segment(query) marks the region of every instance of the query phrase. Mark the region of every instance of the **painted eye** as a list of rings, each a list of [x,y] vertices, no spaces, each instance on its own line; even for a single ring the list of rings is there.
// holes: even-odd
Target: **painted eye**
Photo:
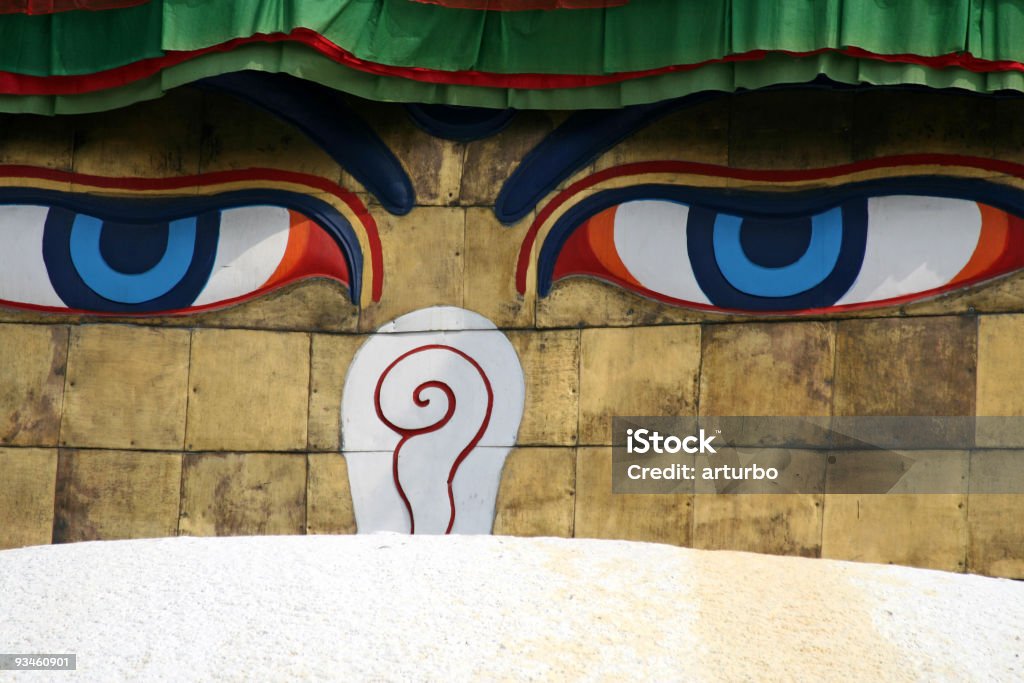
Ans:
[[[301,204],[308,212],[289,206],[243,202],[243,196],[213,196],[198,200],[119,200],[34,192],[33,202],[0,204],[0,240],[8,257],[0,275],[0,300],[8,305],[38,309],[121,314],[175,313],[209,309],[248,299],[306,277],[327,277],[347,285],[358,303],[357,279],[362,257],[348,220],[326,205],[307,197],[284,203]]]
[[[580,204],[562,217],[564,242],[549,239],[542,248],[540,272],[542,296],[554,281],[576,275],[590,275],[668,303],[707,309],[747,312],[792,312],[900,303],[972,284],[1024,267],[1024,220],[1001,209],[969,199],[900,194],[851,197],[832,203],[797,201],[795,209],[775,197],[723,197],[709,202],[672,198],[678,188],[649,190],[648,194],[668,196],[614,202],[618,193],[591,196],[590,209]]]

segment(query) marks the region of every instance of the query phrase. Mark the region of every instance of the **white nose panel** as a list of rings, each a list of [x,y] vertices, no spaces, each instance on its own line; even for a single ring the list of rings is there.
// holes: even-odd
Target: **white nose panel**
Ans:
[[[410,313],[382,326],[358,351],[348,371],[341,406],[342,449],[346,457],[358,532],[391,531],[423,533],[491,533],[497,491],[505,459],[515,442],[524,406],[525,384],[519,359],[508,339],[485,317],[454,307],[434,307]]]

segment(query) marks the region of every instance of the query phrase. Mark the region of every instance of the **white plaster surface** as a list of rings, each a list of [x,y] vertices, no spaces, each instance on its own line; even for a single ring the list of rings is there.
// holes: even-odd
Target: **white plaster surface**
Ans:
[[[459,466],[452,484],[456,515],[453,531],[465,533],[489,533],[493,521],[495,497],[505,458],[515,443],[525,401],[525,382],[517,354],[508,339],[485,318],[473,312],[451,307],[433,307],[408,314],[384,325],[357,352],[346,376],[341,409],[342,447],[347,462],[358,531],[410,531],[408,513],[394,486],[393,454],[402,437],[378,417],[375,405],[376,384],[389,366],[409,351],[435,345],[454,348],[475,360],[488,379],[493,395],[491,414],[479,443]],[[398,464],[399,478],[413,510],[417,533],[445,533],[452,513],[447,491],[447,478],[458,455],[471,443],[487,417],[487,388],[478,370],[467,359],[449,349],[431,347],[398,361],[381,386],[381,409],[386,418],[403,429],[420,429],[439,422],[448,408],[448,399],[442,390],[433,386],[422,391],[423,406],[414,402],[415,389],[428,381],[442,381],[453,390],[456,406],[450,421],[439,430],[410,437],[401,447]]]
[[[1024,681],[1024,583],[902,567],[688,549],[634,542],[469,536],[429,537],[378,534],[361,536],[190,538],[95,542],[0,551],[0,644],[7,653],[77,653],[77,673],[2,673],[2,680],[162,681],[231,680],[446,681],[508,680],[559,681]]]

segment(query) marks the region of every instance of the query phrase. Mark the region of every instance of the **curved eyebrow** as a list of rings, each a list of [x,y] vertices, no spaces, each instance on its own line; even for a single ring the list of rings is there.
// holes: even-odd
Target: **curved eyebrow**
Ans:
[[[610,149],[634,133],[676,110],[725,96],[727,93],[707,92],[655,103],[610,110],[586,110],[575,112],[528,153],[504,183],[495,202],[494,211],[501,223],[511,224],[525,217],[541,199],[577,170],[606,150]]]
[[[377,198],[385,209],[393,214],[404,215],[415,206],[415,194],[411,180],[394,154],[365,121],[350,108],[340,92],[286,75],[251,71],[241,71],[208,78],[198,82],[201,86],[230,94],[270,113],[301,130]]]
[[[495,202],[494,211],[499,221],[507,225],[519,221],[562,182],[588,163],[643,128],[680,109],[740,93],[708,91],[654,103],[607,110],[583,110],[575,112],[528,153],[504,183]],[[823,88],[846,91],[879,90],[884,87],[859,84],[842,84],[822,76],[813,81],[800,84],[783,84],[758,88],[758,92],[770,90],[809,90]],[[891,88],[906,91],[928,90],[926,86],[900,85]]]

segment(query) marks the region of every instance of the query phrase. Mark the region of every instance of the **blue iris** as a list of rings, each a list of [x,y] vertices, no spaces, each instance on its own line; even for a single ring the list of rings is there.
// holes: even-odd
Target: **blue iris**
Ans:
[[[135,304],[150,301],[164,295],[182,280],[192,263],[196,238],[196,218],[172,220],[166,229],[147,226],[138,230],[140,241],[162,241],[165,245],[162,255],[155,265],[141,272],[123,272],[112,267],[102,253],[101,240],[103,233],[103,222],[96,218],[79,214],[73,221],[70,237],[70,253],[72,262],[80,277],[97,294],[116,303]]]
[[[44,231],[43,255],[54,289],[68,307],[87,311],[128,313],[186,309],[193,303],[208,281],[216,255],[219,232],[219,211],[206,212],[198,216],[162,222],[134,224],[116,223],[55,206],[50,209]]]
[[[846,293],[857,277],[864,258],[867,228],[867,200],[853,200],[810,216],[770,217],[744,217],[695,206],[690,207],[687,229],[689,259],[699,286],[714,306],[724,308],[758,311],[777,311],[807,309],[832,306]]]
[[[843,231],[841,210],[837,208],[812,217],[809,242],[792,262],[785,266],[766,267],[754,262],[746,253],[741,238],[744,221],[738,217],[719,213],[713,228],[713,243],[715,258],[720,270],[727,281],[741,292],[762,297],[786,297],[805,292],[825,280],[835,267],[841,252]],[[771,255],[786,251],[786,244],[768,244]]]

